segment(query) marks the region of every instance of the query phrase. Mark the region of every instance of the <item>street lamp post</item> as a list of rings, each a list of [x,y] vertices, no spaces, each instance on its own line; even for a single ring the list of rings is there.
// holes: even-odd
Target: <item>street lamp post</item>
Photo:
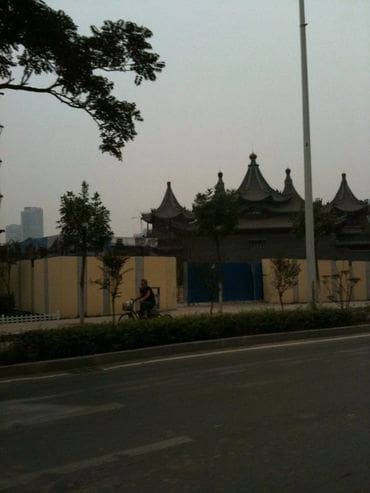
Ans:
[[[306,253],[308,280],[309,296],[311,300],[312,307],[315,307],[317,294],[317,280],[315,250],[314,227],[313,204],[311,161],[310,125],[309,110],[309,97],[308,84],[307,61],[306,30],[304,0],[299,0],[300,26],[301,62],[302,88],[303,131],[304,155],[304,171],[305,193],[305,231]]]
[[[2,132],[4,128],[4,127],[1,123],[0,126],[0,137],[2,133]],[[0,192],[0,206],[2,201],[3,196]],[[0,229],[0,234],[6,231],[5,230],[5,229]],[[0,161],[0,167],[2,163],[2,162],[1,158]]]

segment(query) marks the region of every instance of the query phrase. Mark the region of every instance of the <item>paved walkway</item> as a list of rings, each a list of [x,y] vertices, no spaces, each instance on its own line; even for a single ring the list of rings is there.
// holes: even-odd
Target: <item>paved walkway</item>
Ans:
[[[18,333],[38,329],[46,329],[78,325],[79,323],[79,318],[73,318],[69,319],[64,319],[41,322],[18,323],[0,324],[0,334]],[[242,311],[271,309],[280,310],[280,304],[271,304],[263,302],[235,302],[231,303],[225,302],[223,305],[223,313],[237,313]],[[197,314],[210,314],[210,303],[201,303],[192,305],[178,305],[177,309],[169,311],[173,317],[179,317]],[[85,317],[85,323],[98,324],[96,323],[111,322],[111,316],[103,316],[99,317]],[[290,304],[285,306],[285,309],[290,310],[306,308],[307,304]],[[370,301],[365,302],[357,302],[351,304],[356,307],[368,306],[370,309]],[[215,315],[218,311],[218,305],[215,303],[214,310]],[[335,306],[334,304],[326,303],[322,306]]]

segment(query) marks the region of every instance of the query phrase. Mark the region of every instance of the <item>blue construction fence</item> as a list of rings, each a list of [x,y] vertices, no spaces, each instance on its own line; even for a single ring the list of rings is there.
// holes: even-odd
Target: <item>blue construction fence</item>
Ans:
[[[187,269],[187,303],[208,302],[212,300],[217,301],[217,285],[218,273],[217,269],[221,269],[221,274],[223,281],[223,301],[263,300],[263,285],[262,266],[261,262],[251,262],[247,263],[226,263],[219,265],[208,263],[188,263],[186,267]]]

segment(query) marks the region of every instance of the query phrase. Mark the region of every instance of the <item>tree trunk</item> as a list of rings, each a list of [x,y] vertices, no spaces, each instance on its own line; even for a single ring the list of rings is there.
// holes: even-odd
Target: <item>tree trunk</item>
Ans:
[[[112,321],[114,327],[115,325],[116,316],[115,309],[115,297],[113,294],[111,297],[112,316]]]
[[[221,253],[220,242],[220,238],[216,235],[215,242],[216,240],[217,261],[217,266],[218,288],[218,302],[219,306],[218,308],[218,312],[221,313],[223,312],[223,291],[222,272]]]
[[[6,280],[7,287],[6,285],[7,294],[10,298],[11,292],[11,264],[7,266],[7,282]]]
[[[213,299],[211,300],[210,309],[210,313],[211,317],[213,315],[214,303]]]
[[[223,284],[221,279],[219,279],[218,286],[218,299],[219,307],[218,312],[221,313],[223,312]],[[221,275],[220,273],[219,275]]]
[[[281,308],[281,311],[284,311],[283,295],[283,294],[279,292],[279,300]]]

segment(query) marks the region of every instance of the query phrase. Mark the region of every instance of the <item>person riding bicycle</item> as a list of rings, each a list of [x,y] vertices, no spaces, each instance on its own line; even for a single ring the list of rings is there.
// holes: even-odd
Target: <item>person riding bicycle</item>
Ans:
[[[148,281],[146,279],[142,279],[141,282],[140,292],[140,296],[134,300],[134,302],[139,301],[140,303],[139,318],[149,317],[151,312],[156,304],[154,293],[151,287],[148,285]]]

